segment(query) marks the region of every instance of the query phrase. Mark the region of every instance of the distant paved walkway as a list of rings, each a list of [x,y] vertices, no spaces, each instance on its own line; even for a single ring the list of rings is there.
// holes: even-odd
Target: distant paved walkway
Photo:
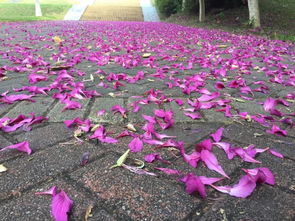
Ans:
[[[144,21],[152,22],[156,22],[160,21],[160,19],[157,12],[156,8],[152,5],[151,0],[142,0],[140,1],[141,5],[144,18]]]
[[[86,10],[81,19],[82,20],[90,20],[111,21],[144,21],[144,19],[140,3],[140,0],[96,0],[93,5],[89,6]]]

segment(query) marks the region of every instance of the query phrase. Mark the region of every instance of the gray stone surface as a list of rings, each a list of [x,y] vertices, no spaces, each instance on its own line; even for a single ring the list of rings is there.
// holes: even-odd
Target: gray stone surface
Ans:
[[[286,193],[272,187],[265,185],[259,185],[251,198],[241,199],[235,199],[229,196],[221,199],[214,204],[208,211],[205,211],[205,215],[198,219],[203,221],[212,220],[257,220],[261,221],[268,220],[286,220],[290,221],[294,219],[295,214],[294,209],[295,206],[294,195],[286,194]],[[194,216],[191,220],[196,220],[198,216]]]
[[[15,136],[15,137],[19,142],[28,141],[32,150],[35,151],[47,148],[50,148],[50,146],[66,140],[70,138],[70,137],[74,137],[74,131],[68,128],[62,123],[55,123],[39,128],[33,129],[32,131],[24,132]],[[47,139],[39,139],[45,135]]]
[[[2,190],[0,194],[0,199],[4,199],[12,196],[16,192],[21,192],[32,186],[36,185],[38,183],[43,182],[63,172],[77,168],[80,166],[80,159],[83,153],[90,152],[92,158],[103,153],[103,150],[96,146],[85,143],[80,144],[82,145],[75,145],[71,144],[59,145],[52,147],[46,151],[39,151],[28,157],[24,152],[22,158],[8,162],[6,163],[6,167],[10,169],[1,176],[0,185],[2,186]]]
[[[50,106],[54,101],[52,98],[42,96],[44,97],[32,97],[34,98],[31,98],[37,102],[24,101],[20,102],[5,115],[5,117],[15,118],[16,117],[21,114],[23,114],[27,116],[31,116],[29,114],[34,112],[35,114],[35,116],[44,116],[44,115]]]
[[[62,111],[64,107],[65,104],[57,103],[49,113],[48,115],[49,119],[49,122],[62,122],[66,120],[71,120],[77,117],[79,117],[82,119],[85,113],[87,106],[89,102],[89,99],[84,99],[86,100],[76,100],[82,105],[81,109],[69,110]]]
[[[119,105],[124,108],[127,109],[125,108],[123,99],[117,98],[96,98],[94,102],[93,103],[89,116],[89,120],[90,118],[93,122],[100,123],[107,123],[116,124],[121,122],[125,119],[120,115],[122,114],[118,113],[114,114],[112,110],[111,112],[111,108],[115,105]],[[98,117],[97,116],[97,112],[101,110],[105,110],[106,112],[105,114]]]
[[[146,175],[137,175],[121,168],[109,169],[110,166],[117,160],[118,156],[113,154],[108,154],[102,159],[94,164],[88,169],[84,168],[72,174],[71,177],[87,187],[96,194],[98,198],[103,199],[116,213],[115,215],[118,220],[121,214],[128,214],[131,219],[166,219],[173,216],[176,220],[184,219],[191,210],[201,202],[199,199],[190,196],[183,193],[182,187],[176,185],[172,185],[156,179],[152,179]],[[176,200],[181,197],[181,201]]]

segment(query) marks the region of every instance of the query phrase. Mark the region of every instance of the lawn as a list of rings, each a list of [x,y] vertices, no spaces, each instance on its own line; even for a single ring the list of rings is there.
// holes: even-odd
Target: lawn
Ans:
[[[260,11],[261,17],[262,31],[254,33],[273,39],[290,40],[294,42],[295,40],[295,28],[294,24],[295,18],[295,0],[260,0]],[[207,13],[206,22],[202,23],[198,22],[197,11],[194,15],[180,14],[182,13],[173,15],[164,21],[185,25],[199,27],[218,29],[240,33],[248,33],[250,29],[248,19],[248,10],[247,5],[243,7],[225,10],[216,11]]]
[[[0,21],[24,21],[47,20],[63,20],[64,16],[73,3],[77,3],[77,1],[71,0],[65,0],[61,1],[55,0],[40,0],[43,17],[35,17],[35,9],[34,0],[21,0],[16,3],[12,3],[8,0],[0,0]]]

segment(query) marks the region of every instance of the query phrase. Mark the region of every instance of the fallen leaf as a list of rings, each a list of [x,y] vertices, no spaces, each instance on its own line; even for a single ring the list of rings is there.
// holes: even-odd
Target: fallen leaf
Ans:
[[[92,212],[93,206],[94,205],[89,205],[86,210],[84,218],[84,221],[88,221],[88,218],[93,216]]]
[[[0,173],[7,171],[7,168],[2,164],[0,164]]]

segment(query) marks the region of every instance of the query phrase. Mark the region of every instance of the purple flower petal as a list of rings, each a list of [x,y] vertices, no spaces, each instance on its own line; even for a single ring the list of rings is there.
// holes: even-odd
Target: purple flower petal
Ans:
[[[55,196],[57,191],[57,188],[58,187],[54,186],[49,189],[50,190],[39,192],[34,193],[37,195],[48,195]]]
[[[189,117],[193,119],[199,119],[203,117],[198,113],[190,113],[184,112],[184,115]]]
[[[207,150],[211,151],[212,149],[212,143],[211,139],[207,139],[197,144],[195,148],[196,151],[201,152],[203,150]]]
[[[267,133],[274,134],[282,136],[287,136],[287,131],[281,129],[276,125],[274,123],[271,129],[272,130],[266,130]]]
[[[213,139],[215,142],[220,142],[222,135],[222,134],[224,130],[224,128],[222,127],[220,128],[214,133],[210,135]]]
[[[183,182],[184,182],[186,186],[186,192],[189,194],[193,194],[194,192],[198,192],[203,199],[204,197],[205,199],[206,195],[205,185],[204,185],[199,177],[194,175],[191,172],[184,177],[179,180]]]
[[[119,113],[125,118],[127,118],[126,113],[128,111],[119,105],[115,105],[111,108],[111,112],[112,111],[115,113]]]
[[[133,139],[128,145],[131,151],[133,152],[137,152],[141,151],[143,147],[143,143],[142,140],[137,137]]]
[[[178,170],[166,168],[160,168],[156,167],[155,169],[159,170],[169,175],[180,175],[183,173]]]
[[[241,158],[242,159],[247,162],[256,163],[261,163],[261,162],[256,160],[247,153],[244,149],[240,148],[235,148],[234,150],[236,154],[240,156]]]
[[[67,221],[68,219],[68,213],[71,209],[73,204],[73,202],[62,189],[61,192],[53,196],[51,207],[52,211],[52,214],[55,220],[56,221]]]
[[[279,158],[282,158],[283,160],[284,156],[282,154],[273,150],[269,149],[269,152],[273,155]]]
[[[276,100],[270,97],[268,98],[267,98],[263,104],[263,106],[264,110],[268,112],[274,109],[277,103]]]
[[[226,186],[216,186],[212,185],[212,187],[221,192],[226,193],[232,196],[244,198],[248,197],[254,190],[256,186],[256,182],[247,175],[244,175],[240,180],[238,184],[236,184],[232,187]]]
[[[144,156],[144,160],[149,163],[151,163],[155,161],[156,160],[162,160],[162,158],[159,153],[151,153],[153,154],[149,154]]]
[[[1,151],[3,151],[9,149],[15,149],[19,151],[27,153],[29,156],[32,152],[32,151],[29,146],[29,142],[27,141],[26,141],[16,144],[5,147],[0,150]]]
[[[213,153],[205,149],[204,148],[201,152],[201,159],[210,170],[213,170],[228,178],[230,177],[227,175],[219,164],[217,160],[217,159]]]

